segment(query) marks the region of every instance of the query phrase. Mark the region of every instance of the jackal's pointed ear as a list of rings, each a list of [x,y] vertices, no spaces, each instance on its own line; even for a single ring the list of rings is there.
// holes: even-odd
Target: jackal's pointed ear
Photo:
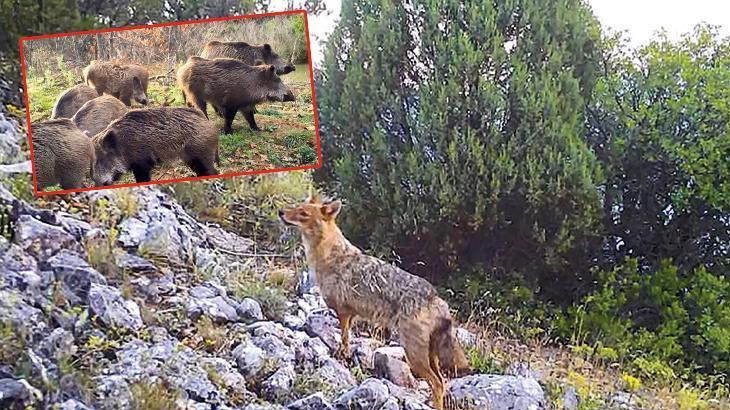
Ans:
[[[312,204],[318,204],[322,203],[319,194],[315,193],[310,195],[306,202]]]
[[[335,200],[322,205],[321,211],[325,219],[332,219],[336,218],[340,211],[342,203],[338,200]]]

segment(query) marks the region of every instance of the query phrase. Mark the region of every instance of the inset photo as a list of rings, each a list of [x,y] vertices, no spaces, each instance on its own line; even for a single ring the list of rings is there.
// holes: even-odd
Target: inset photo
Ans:
[[[321,167],[321,155],[306,11],[295,11],[22,38],[20,42],[35,194],[63,193],[117,186],[128,186]]]

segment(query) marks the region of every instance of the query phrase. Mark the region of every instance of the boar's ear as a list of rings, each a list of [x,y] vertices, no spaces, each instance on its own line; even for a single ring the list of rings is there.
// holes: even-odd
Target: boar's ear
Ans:
[[[114,131],[109,130],[103,137],[102,142],[102,146],[105,150],[109,151],[114,152],[117,150],[118,143],[116,135]]]
[[[256,59],[254,63],[255,67],[256,66],[264,65],[265,64],[264,61],[260,60],[261,59]]]
[[[340,213],[342,203],[338,200],[336,200],[322,205],[321,211],[326,220],[337,218],[335,217]]]
[[[267,43],[263,45],[263,49],[265,54],[271,54],[272,50],[271,45]]]

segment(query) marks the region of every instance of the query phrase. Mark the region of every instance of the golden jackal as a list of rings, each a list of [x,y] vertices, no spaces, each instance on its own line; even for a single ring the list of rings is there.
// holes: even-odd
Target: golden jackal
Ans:
[[[358,316],[385,327],[396,329],[414,375],[426,379],[432,390],[434,408],[443,409],[445,389],[445,380],[442,371],[448,375],[457,374],[469,369],[469,365],[455,334],[449,309],[447,303],[438,296],[433,286],[424,279],[374,257],[366,255],[347,240],[334,221],[341,208],[341,201],[335,201],[323,203],[315,197],[300,205],[279,211],[280,219],[286,224],[295,226],[301,231],[308,264],[315,274],[315,279],[328,306],[337,312],[342,334],[342,343],[337,353],[340,357],[349,357],[349,330],[352,318]]]

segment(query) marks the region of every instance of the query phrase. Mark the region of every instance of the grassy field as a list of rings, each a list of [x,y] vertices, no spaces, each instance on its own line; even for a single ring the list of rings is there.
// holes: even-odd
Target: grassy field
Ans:
[[[252,131],[241,114],[237,114],[233,124],[233,133],[228,135],[221,134],[220,141],[221,164],[217,167],[220,174],[310,165],[317,164],[316,136],[308,65],[297,65],[296,71],[281,77],[291,87],[297,98],[296,102],[276,103],[264,103],[257,106],[256,121],[262,131]],[[80,81],[74,71],[60,69],[56,72],[43,75],[28,75],[27,80],[31,123],[49,119],[55,100],[62,91]],[[148,89],[149,107],[162,106],[183,106],[182,93],[174,81],[174,72],[165,77],[151,80]],[[155,168],[152,176],[153,180],[159,181],[196,176],[186,165],[180,161]],[[223,120],[209,105],[208,115],[222,131]],[[150,67],[150,78],[167,73],[163,67]],[[119,183],[135,182],[131,172],[125,175]],[[57,185],[45,190],[52,191],[60,189]],[[94,185],[89,181],[86,186]]]

